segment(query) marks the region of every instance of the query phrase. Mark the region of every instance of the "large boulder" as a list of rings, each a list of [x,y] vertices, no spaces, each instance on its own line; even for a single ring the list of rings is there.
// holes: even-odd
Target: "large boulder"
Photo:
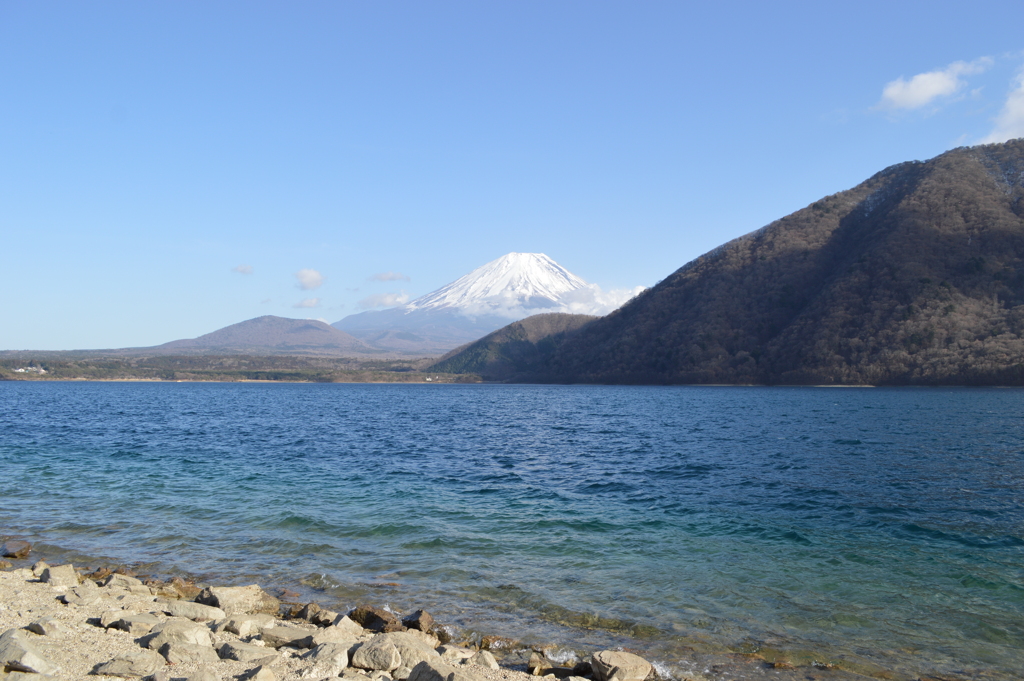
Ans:
[[[39,636],[23,629],[11,629],[0,635],[0,669],[6,668],[11,670],[39,674],[55,674],[58,670],[58,666],[49,659],[49,654],[38,642]]]
[[[495,657],[491,652],[485,650],[481,650],[465,660],[465,664],[484,667],[491,669],[499,669],[499,666]]]
[[[220,646],[217,651],[221,659],[249,662],[272,663],[279,658],[278,653],[272,649],[247,643],[229,641]]]
[[[280,608],[280,601],[264,591],[259,585],[254,584],[249,586],[235,587],[212,587],[204,589],[196,598],[195,602],[220,608],[228,615],[265,613],[270,614],[276,614]]]
[[[619,651],[604,650],[593,654],[591,664],[594,674],[598,681],[644,681],[652,670],[652,665],[640,656],[630,653]]]
[[[388,633],[405,629],[397,616],[390,612],[381,608],[363,605],[356,608],[348,613],[348,617],[362,627],[371,631]]]
[[[217,653],[211,646],[189,644],[185,643],[166,643],[158,650],[169,664],[200,664],[217,663],[220,659]]]
[[[80,585],[72,587],[61,598],[67,605],[88,606],[96,604],[103,598],[103,594],[99,588],[90,580],[85,580]]]
[[[350,634],[353,638],[357,638],[367,633],[362,626],[346,615],[343,615],[336,618],[332,625]]]
[[[284,646],[296,648],[308,648],[312,646],[313,631],[287,626],[276,626],[263,629],[260,634],[260,639],[268,646],[274,648],[279,648]]]
[[[185,601],[171,601],[160,606],[162,611],[173,617],[179,617],[195,621],[203,621],[218,620],[226,618],[226,612],[220,608],[193,602]]]
[[[400,654],[393,642],[381,636],[377,636],[354,649],[351,656],[351,666],[367,670],[377,670],[389,672],[401,666],[402,659]]]
[[[232,617],[217,622],[214,626],[214,632],[226,631],[233,633],[243,638],[258,635],[262,629],[277,625],[276,621],[272,616],[265,614],[257,614],[255,615],[244,615]]]
[[[28,556],[31,551],[31,543],[21,540],[11,539],[6,541],[0,549],[0,553],[5,557],[20,559]]]
[[[162,646],[168,643],[197,645],[202,646],[212,647],[213,643],[212,636],[209,628],[205,626],[186,620],[169,620],[153,627],[151,634],[142,641],[145,647],[158,651]]]
[[[133,636],[140,637],[151,633],[154,628],[164,623],[166,621],[151,613],[145,613],[123,614],[122,610],[122,615],[109,624],[109,628],[119,629],[128,632]],[[104,619],[101,616],[101,625]]]
[[[359,637],[353,636],[351,632],[333,625],[321,629],[313,633],[312,640],[309,647],[315,647],[323,643],[345,643],[350,647],[359,641]]]
[[[48,567],[43,570],[40,576],[41,581],[48,583],[52,586],[59,587],[70,587],[79,585],[79,577],[72,564]]]
[[[113,573],[106,577],[102,582],[102,586],[107,587],[119,587],[131,590],[134,587],[143,586],[143,582],[135,577],[118,573]]]
[[[149,676],[155,673],[165,666],[165,661],[163,657],[155,652],[150,650],[137,649],[122,654],[105,663],[98,665],[91,672],[96,675],[115,676],[125,678],[132,678]]]

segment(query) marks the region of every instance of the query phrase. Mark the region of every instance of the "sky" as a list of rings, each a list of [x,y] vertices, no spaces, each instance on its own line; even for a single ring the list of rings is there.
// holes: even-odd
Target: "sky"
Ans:
[[[508,252],[541,252],[607,293],[654,284],[699,255],[900,162],[927,159],[952,148],[1024,137],[1024,2],[994,2],[720,3],[564,1],[423,2],[40,2],[0,1],[0,349],[72,349],[146,346],[198,335],[265,314],[331,321],[426,294]]]

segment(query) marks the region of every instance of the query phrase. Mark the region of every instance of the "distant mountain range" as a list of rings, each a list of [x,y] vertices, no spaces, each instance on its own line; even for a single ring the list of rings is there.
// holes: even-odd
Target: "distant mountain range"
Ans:
[[[835,194],[699,257],[609,315],[580,325],[570,320],[548,320],[551,336],[527,338],[533,349],[523,347],[522,330],[513,325],[452,353],[434,366],[478,373],[489,379],[540,382],[639,383],[926,384],[1024,384],[1024,138],[1000,144],[955,149],[926,162],[909,162],[887,168],[853,189]]]
[[[193,339],[178,340],[153,347],[137,349],[153,355],[224,354],[326,355],[338,356],[379,355],[379,351],[356,338],[321,321],[292,319],[267,315],[237,323]]]
[[[380,350],[408,353],[438,354],[479,338],[515,320],[546,312],[570,312],[594,309],[594,287],[541,253],[510,253],[476,269],[448,285],[399,307],[381,311],[369,311],[348,316],[332,325]]]

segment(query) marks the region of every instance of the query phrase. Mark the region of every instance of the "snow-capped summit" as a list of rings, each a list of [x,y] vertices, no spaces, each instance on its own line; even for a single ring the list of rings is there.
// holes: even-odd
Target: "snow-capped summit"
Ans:
[[[546,255],[538,253],[509,253],[476,269],[451,283],[401,306],[379,311],[369,311],[350,315],[332,325],[379,349],[407,353],[441,353],[477,339],[512,322],[538,313],[553,312],[599,315],[606,314],[625,302],[643,288],[605,292],[568,271]]]
[[[517,308],[546,308],[560,305],[563,294],[588,287],[588,283],[573,274],[542,253],[509,253],[476,269],[455,281],[431,293],[425,295],[403,306],[405,311],[455,309],[468,313],[492,313],[513,312],[510,316],[519,316]]]

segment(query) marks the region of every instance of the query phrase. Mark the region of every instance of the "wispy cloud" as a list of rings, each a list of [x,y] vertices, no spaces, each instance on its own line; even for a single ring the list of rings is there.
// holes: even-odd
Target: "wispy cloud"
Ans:
[[[307,298],[295,304],[291,307],[300,309],[309,308],[314,308],[319,307],[320,303],[320,298]]]
[[[302,269],[295,273],[295,277],[299,280],[298,287],[304,290],[313,290],[320,287],[325,279],[321,273],[314,269]]]
[[[393,271],[389,271],[387,272],[375,274],[368,278],[369,281],[389,282],[392,281],[410,281],[410,277],[401,273]]]
[[[982,73],[994,63],[990,57],[983,57],[970,62],[957,61],[942,69],[918,74],[907,80],[901,77],[886,84],[883,90],[881,99],[875,108],[891,110],[912,110],[925,106],[941,98],[947,98],[960,92],[968,83],[961,77]]]
[[[251,275],[253,272],[253,266],[249,265],[242,264],[232,268],[232,272],[233,272],[245,275]]]
[[[1003,142],[1007,140],[1024,136],[1024,68],[1021,68],[1016,75],[1010,92],[1002,110],[995,120],[995,129],[981,142],[988,143]]]
[[[374,294],[362,299],[358,304],[359,308],[365,310],[392,307],[405,304],[409,299],[409,295],[404,291],[397,293]]]
[[[554,312],[603,316],[615,310],[646,289],[642,286],[625,289],[616,289],[605,291],[595,284],[590,284],[585,287],[563,294],[559,302],[543,308],[527,306],[523,300],[515,296],[502,297],[496,296],[483,300],[476,304],[464,308],[460,311],[467,316],[473,317],[481,315],[497,315],[511,319],[519,319],[543,312]]]

